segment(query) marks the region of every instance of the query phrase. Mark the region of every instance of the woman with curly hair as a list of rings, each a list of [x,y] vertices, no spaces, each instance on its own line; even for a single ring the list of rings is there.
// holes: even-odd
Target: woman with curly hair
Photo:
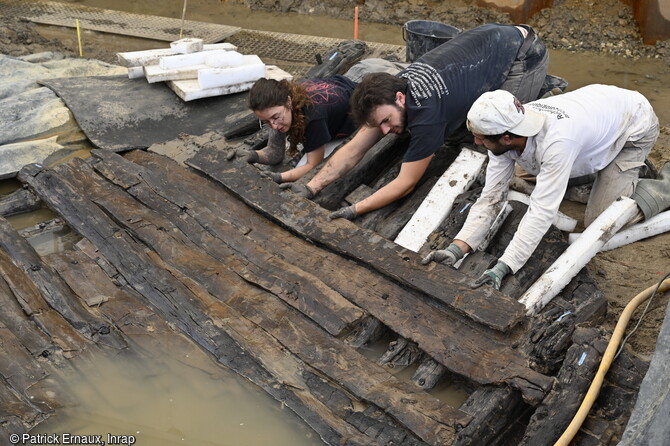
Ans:
[[[270,127],[268,146],[260,150],[246,153],[247,162],[274,165],[283,161],[287,138],[290,144],[288,151],[289,157],[299,154],[298,145],[301,144],[307,159],[305,164],[282,173],[268,172],[269,176],[277,183],[296,181],[323,160],[325,155],[325,144],[333,140],[345,137],[351,134],[355,128],[349,116],[349,99],[356,85],[348,77],[337,75],[330,78],[304,81],[299,83],[283,80],[279,81],[262,78],[256,82],[250,91],[248,104],[259,119]]]

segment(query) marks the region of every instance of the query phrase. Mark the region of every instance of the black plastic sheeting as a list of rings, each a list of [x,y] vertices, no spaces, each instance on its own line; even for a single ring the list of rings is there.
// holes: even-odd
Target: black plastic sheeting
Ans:
[[[211,131],[223,134],[225,130],[242,118],[250,119],[253,115],[246,107],[246,92],[185,102],[163,83],[148,84],[145,79],[129,79],[124,76],[96,76],[49,79],[39,83],[49,88],[64,101],[84,133],[95,147],[115,151],[122,151],[141,148],[176,139],[182,133],[198,136]]]
[[[619,446],[665,446],[670,445],[670,374],[667,369],[670,362],[670,306],[667,307],[663,325],[658,337],[655,351],[650,366],[640,387],[636,403]]]

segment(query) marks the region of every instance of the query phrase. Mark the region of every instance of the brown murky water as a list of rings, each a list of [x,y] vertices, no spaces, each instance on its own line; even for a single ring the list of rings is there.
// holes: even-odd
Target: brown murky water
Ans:
[[[291,413],[267,395],[233,373],[221,369],[205,354],[197,350],[172,349],[151,355],[151,360],[96,358],[82,366],[78,373],[59,377],[78,405],[61,411],[47,422],[39,426],[39,432],[57,432],[135,435],[142,446],[167,445],[320,445],[320,440]],[[611,84],[643,92],[653,104],[663,126],[670,125],[670,77],[664,64],[655,60],[634,61],[609,57],[552,51],[550,72],[568,79],[571,89],[594,83]],[[245,7],[220,0],[190,0],[188,4],[186,19],[240,26],[246,28],[350,39],[353,34],[353,22],[342,20],[265,12],[252,12]],[[68,0],[81,5],[180,18],[183,1],[152,0],[139,2],[132,0]],[[164,47],[166,43],[84,32],[84,48],[102,44],[119,52]],[[401,27],[362,23],[360,27],[360,39],[402,45]],[[450,383],[444,383],[432,393],[457,408],[468,395]],[[75,50],[76,40],[73,30],[45,26],[41,32],[51,38],[59,38]],[[25,227],[53,217],[47,210],[25,216],[10,219],[16,227]],[[387,344],[379,343],[362,351],[369,358],[378,358]],[[65,249],[70,247],[56,238],[45,241],[44,251]],[[413,369],[395,370],[400,378],[409,378]],[[15,183],[4,183],[0,188],[17,187]]]

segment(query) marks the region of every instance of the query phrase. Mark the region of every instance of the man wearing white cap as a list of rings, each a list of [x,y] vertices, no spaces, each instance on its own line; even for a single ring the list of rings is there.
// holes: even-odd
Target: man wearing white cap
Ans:
[[[489,158],[485,184],[481,196],[473,206],[463,227],[446,250],[432,251],[422,262],[439,261],[452,265],[466,253],[478,247],[506,199],[516,163],[537,178],[526,215],[522,219],[513,238],[495,266],[485,271],[474,285],[490,284],[499,290],[503,278],[510,273],[516,273],[527,261],[554,220],[564,195],[570,178],[597,173],[586,209],[584,221],[586,227],[618,197],[633,195],[640,171],[659,134],[658,120],[648,100],[638,92],[605,85],[590,85],[568,93],[522,104],[509,92],[501,90],[485,93],[476,100],[467,115],[467,124],[477,143],[488,149]]]

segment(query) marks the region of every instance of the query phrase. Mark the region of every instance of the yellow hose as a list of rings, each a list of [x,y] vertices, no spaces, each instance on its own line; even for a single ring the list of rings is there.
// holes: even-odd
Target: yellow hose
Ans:
[[[630,301],[622,313],[618,321],[595,377],[582,403],[570,424],[562,435],[557,441],[554,446],[568,446],[581,427],[592,407],[598,395],[606,374],[610,367],[630,319],[635,309],[652,295],[658,286],[658,283],[641,292]],[[658,289],[658,293],[664,292],[670,289],[670,278],[663,281]]]

